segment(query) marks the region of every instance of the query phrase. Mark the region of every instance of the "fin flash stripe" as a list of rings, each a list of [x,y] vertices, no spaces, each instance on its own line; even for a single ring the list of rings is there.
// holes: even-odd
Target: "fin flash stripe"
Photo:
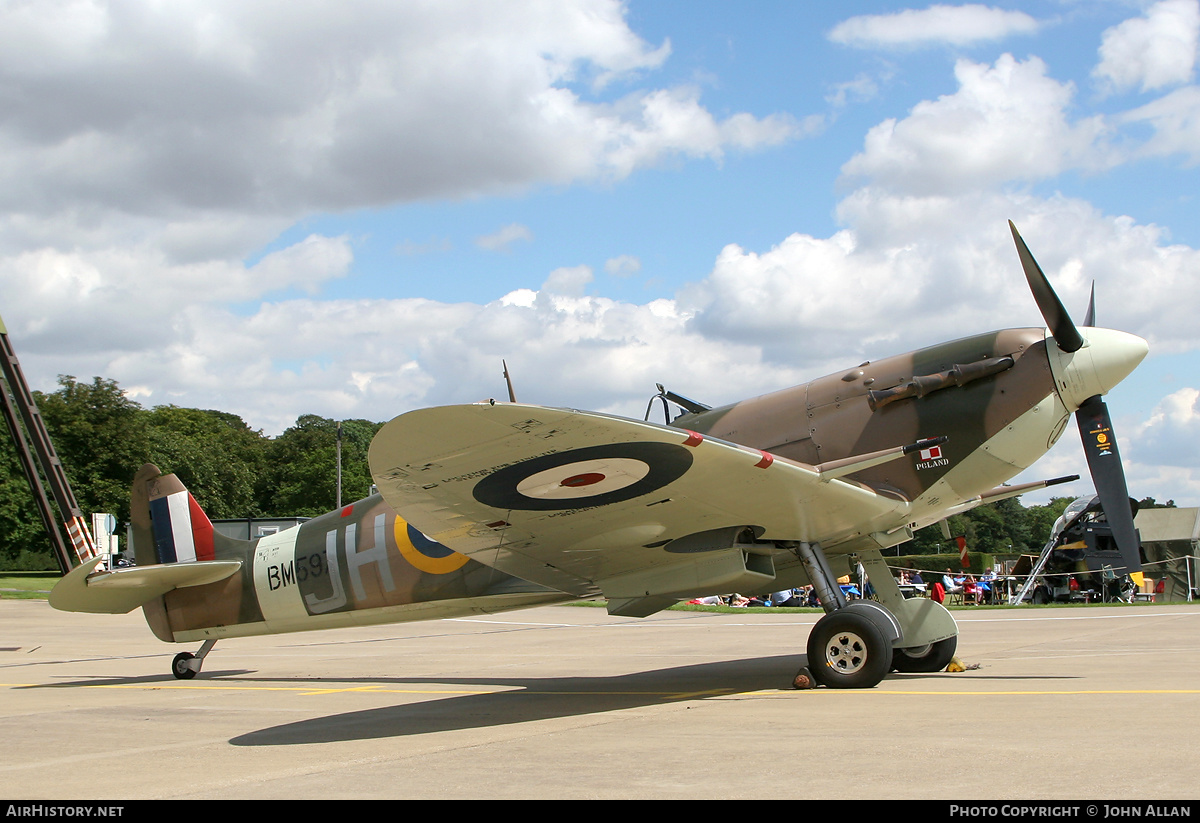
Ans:
[[[167,563],[214,560],[215,556],[212,524],[189,492],[185,490],[176,492],[149,502],[157,558],[160,563]]]

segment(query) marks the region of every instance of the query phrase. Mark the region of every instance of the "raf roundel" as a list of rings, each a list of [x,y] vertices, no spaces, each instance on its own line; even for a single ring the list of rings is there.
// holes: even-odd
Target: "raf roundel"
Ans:
[[[469,560],[467,556],[456,553],[439,543],[428,538],[401,518],[396,517],[394,527],[394,535],[399,552],[415,569],[432,574],[446,574],[457,570],[465,565]]]
[[[481,503],[502,510],[546,511],[598,506],[627,500],[652,492],[680,478],[692,466],[691,450],[676,444],[649,442],[631,442],[582,448],[535,458],[502,469],[481,480],[473,489],[473,496]]]

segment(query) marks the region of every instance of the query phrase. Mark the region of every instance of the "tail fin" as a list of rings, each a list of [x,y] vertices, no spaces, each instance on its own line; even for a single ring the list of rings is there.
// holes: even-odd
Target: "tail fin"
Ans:
[[[99,569],[100,557],[86,562],[62,578],[49,595],[50,605],[59,610],[98,613],[126,613],[142,605],[151,630],[161,639],[170,641],[172,636],[162,597],[172,590],[218,582],[238,573],[249,555],[240,549],[253,545],[215,534],[211,521],[175,475],[162,475],[156,466],[147,463],[136,473],[131,492],[131,514],[132,550],[136,566],[110,569]]]
[[[131,526],[134,558],[138,566],[193,561],[216,560],[214,529],[211,522],[189,491],[175,475],[162,475],[157,466],[147,463],[135,475],[131,492]]]

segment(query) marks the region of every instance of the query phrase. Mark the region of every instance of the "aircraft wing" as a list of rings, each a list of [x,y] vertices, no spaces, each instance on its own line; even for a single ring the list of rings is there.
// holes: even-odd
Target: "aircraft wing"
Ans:
[[[481,404],[422,409],[402,415],[383,426],[370,446],[370,469],[380,492],[397,513],[432,540],[504,572],[581,596],[603,592],[610,600],[710,590],[729,591],[749,573],[770,577],[770,546],[745,545],[759,539],[819,541],[828,546],[906,522],[908,503],[793,461],[681,429],[595,413],[510,403]]]

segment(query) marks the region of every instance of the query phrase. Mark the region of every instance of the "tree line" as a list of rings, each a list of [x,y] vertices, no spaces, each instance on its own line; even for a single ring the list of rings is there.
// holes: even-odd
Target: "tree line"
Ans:
[[[250,428],[239,416],[227,412],[162,405],[147,409],[126,396],[116,381],[96,377],[89,383],[60,375],[56,392],[33,394],[82,511],[114,513],[123,530],[129,516],[129,492],[133,474],[147,461],[180,478],[212,519],[263,517],[314,517],[332,510],[336,504],[337,420],[307,414],[276,438]],[[999,554],[1039,552],[1053,524],[1072,499],[1063,497],[1044,505],[1025,507],[1014,497],[949,518],[951,534],[964,536],[971,551]],[[52,569],[57,568],[10,436],[0,437],[0,569]],[[383,424],[359,419],[342,421],[342,501],[350,502],[367,496],[372,482],[367,461],[369,443]],[[914,540],[898,549],[902,554],[932,554],[958,551],[937,526],[918,531]],[[1147,497],[1142,507],[1160,505]]]
[[[337,498],[336,458],[338,421],[314,415],[302,415],[281,436],[269,437],[247,425],[239,416],[227,412],[162,405],[147,409],[126,396],[116,381],[97,377],[89,383],[60,375],[57,391],[32,393],[81,509],[86,513],[102,512],[115,514],[122,535],[129,516],[129,494],[133,476],[143,463],[155,463],[166,473],[176,473],[212,519],[263,517],[314,517],[334,509]],[[9,433],[0,436],[0,569],[56,569],[51,550]],[[372,482],[367,461],[368,446],[382,424],[360,419],[342,421],[342,501],[351,502],[367,496]]]

